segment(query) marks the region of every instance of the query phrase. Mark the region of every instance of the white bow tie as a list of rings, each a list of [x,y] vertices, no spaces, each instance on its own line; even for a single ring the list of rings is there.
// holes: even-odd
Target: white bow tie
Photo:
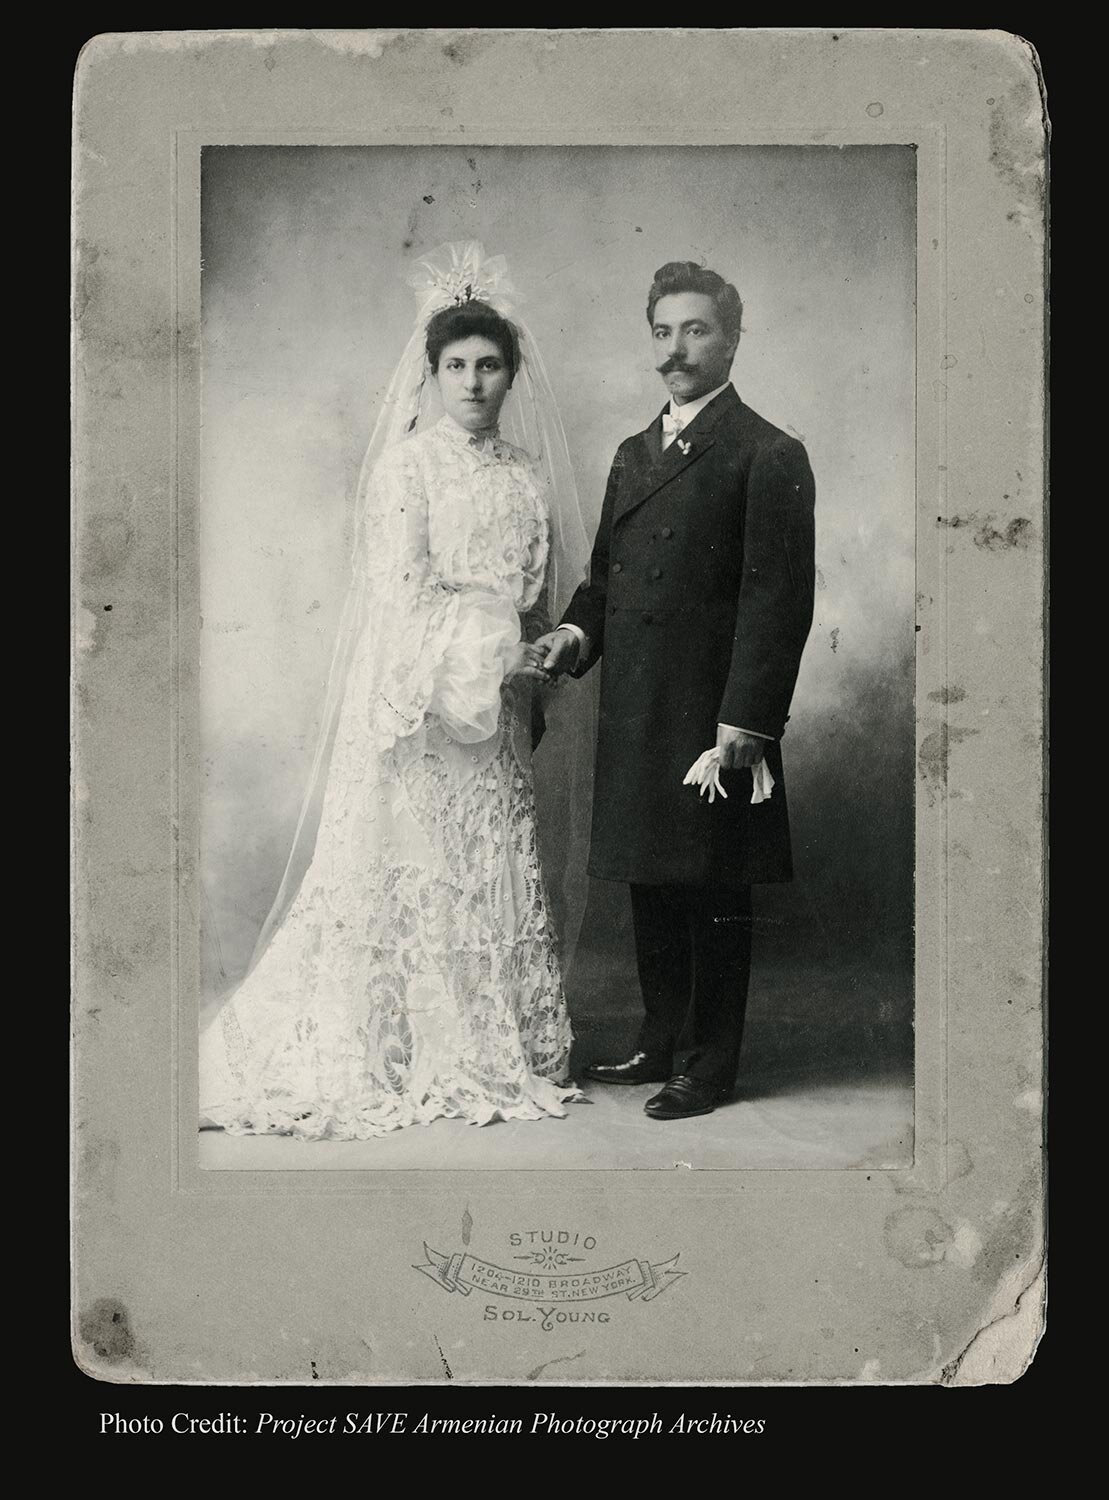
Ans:
[[[665,411],[662,415],[662,433],[667,436],[675,436],[680,433],[686,424],[682,418]]]

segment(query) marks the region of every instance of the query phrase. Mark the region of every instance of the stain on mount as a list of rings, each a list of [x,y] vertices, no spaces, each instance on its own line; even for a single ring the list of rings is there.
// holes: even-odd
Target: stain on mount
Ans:
[[[1042,203],[1044,175],[1043,151],[1044,133],[1044,112],[1042,95],[1031,77],[1023,80],[992,106],[989,133],[989,161],[1003,183],[1016,191],[1029,207]]]
[[[134,1335],[130,1328],[126,1308],[117,1298],[100,1298],[81,1315],[79,1321],[79,1334],[83,1343],[90,1347],[99,1360],[109,1364],[118,1364],[133,1357],[135,1345]]]
[[[953,1240],[952,1227],[933,1208],[911,1206],[894,1211],[886,1220],[883,1235],[888,1253],[910,1270],[929,1268],[943,1260],[946,1248]]]
[[[942,793],[946,787],[950,746],[979,733],[978,729],[954,728],[944,723],[925,737],[921,744],[918,756],[919,772],[928,789],[929,805],[934,805],[936,793]]]
[[[987,551],[997,552],[1026,547],[1030,544],[1033,531],[1032,523],[1028,518],[1019,517],[1010,521],[1002,531],[993,526],[991,518],[987,518],[974,537],[975,545]]]
[[[935,525],[953,530],[975,528],[973,539],[976,546],[989,552],[1003,552],[1013,548],[1023,548],[1029,546],[1034,532],[1033,524],[1028,518],[1018,517],[1006,522],[1003,529],[997,524],[995,516],[991,513],[981,517],[976,513],[969,513],[965,515],[937,516]]]

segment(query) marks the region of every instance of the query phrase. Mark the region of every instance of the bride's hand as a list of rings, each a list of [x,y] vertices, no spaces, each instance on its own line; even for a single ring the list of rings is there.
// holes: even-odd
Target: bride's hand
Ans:
[[[521,640],[511,648],[508,654],[505,672],[505,681],[510,682],[522,679],[528,679],[547,684],[551,679],[550,673],[541,668],[546,653],[541,647]]]

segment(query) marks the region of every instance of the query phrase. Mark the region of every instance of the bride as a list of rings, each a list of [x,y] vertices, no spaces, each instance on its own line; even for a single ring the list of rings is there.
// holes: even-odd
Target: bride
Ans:
[[[395,375],[364,464],[359,494],[353,583],[339,635],[316,765],[286,876],[246,978],[200,1035],[200,1123],[236,1134],[284,1133],[307,1139],[362,1139],[444,1116],[473,1122],[565,1116],[564,1102],[579,1096],[567,1077],[571,1032],[536,839],[531,749],[547,675],[535,640],[549,628],[549,612],[575,585],[586,539],[553,400],[527,328],[504,315],[511,293],[502,258],[488,261],[473,243],[447,247],[420,263],[412,279],[421,302],[416,330]],[[501,434],[501,407],[517,386],[515,423],[542,464]],[[434,421],[428,398],[438,394],[443,414]]]

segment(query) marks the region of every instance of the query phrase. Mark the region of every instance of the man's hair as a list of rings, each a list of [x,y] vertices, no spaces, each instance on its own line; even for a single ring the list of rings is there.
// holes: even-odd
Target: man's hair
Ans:
[[[709,296],[713,301],[725,331],[737,337],[741,333],[743,305],[736,288],[721,277],[718,273],[690,261],[666,263],[656,271],[648,296],[647,309],[648,322],[653,325],[655,306],[660,299],[668,295],[692,292]]]
[[[497,345],[513,379],[518,369],[520,361],[519,338],[514,325],[504,318],[491,305],[476,299],[446,308],[436,313],[429,321],[426,333],[426,352],[431,372],[436,373],[444,349],[449,345],[475,335],[485,337]]]

